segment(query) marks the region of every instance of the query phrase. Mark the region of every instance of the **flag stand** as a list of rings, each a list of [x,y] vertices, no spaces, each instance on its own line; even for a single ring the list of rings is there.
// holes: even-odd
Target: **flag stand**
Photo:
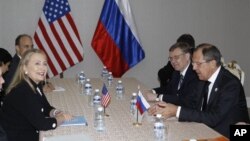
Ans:
[[[136,122],[133,123],[133,125],[137,127],[141,125],[143,124],[139,122],[139,118],[138,111],[139,111],[136,107]],[[138,90],[137,97],[140,90],[140,86],[138,84]]]
[[[104,107],[104,114],[106,117],[110,117],[108,116],[110,115],[106,114],[106,107]]]
[[[138,118],[138,109],[135,111],[137,111],[136,114],[136,122],[133,123],[133,125],[137,127],[143,124],[141,123],[139,123]]]

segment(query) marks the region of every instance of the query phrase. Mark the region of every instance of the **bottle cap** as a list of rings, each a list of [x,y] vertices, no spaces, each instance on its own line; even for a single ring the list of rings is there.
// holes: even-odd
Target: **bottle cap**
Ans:
[[[118,83],[122,83],[122,81],[120,80],[118,80]]]
[[[95,92],[99,92],[99,89],[95,89]]]
[[[157,118],[161,118],[163,116],[160,114],[156,114],[156,115]]]
[[[134,92],[133,94],[132,92],[132,96],[136,96],[138,94]]]
[[[101,112],[102,111],[104,110],[102,106],[100,106],[100,108],[99,106],[97,110]]]
[[[89,77],[88,79],[87,77],[86,81],[90,81]]]

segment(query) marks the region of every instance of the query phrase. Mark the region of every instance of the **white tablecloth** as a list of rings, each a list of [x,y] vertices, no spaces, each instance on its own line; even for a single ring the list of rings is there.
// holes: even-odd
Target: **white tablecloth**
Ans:
[[[132,117],[129,111],[130,101],[130,97],[133,92],[138,92],[138,85],[140,85],[140,89],[144,90],[148,89],[144,84],[140,82],[133,78],[123,78],[122,80],[125,87],[125,96],[121,100],[116,99],[114,87],[108,88],[108,90],[111,95],[111,102],[107,109],[106,108],[106,113],[110,115],[109,117],[105,117],[106,130],[100,133],[95,130],[93,126],[93,107],[90,107],[88,104],[87,96],[79,93],[79,87],[76,82],[72,79],[62,79],[54,79],[50,80],[53,84],[53,85],[61,87],[65,89],[65,91],[59,91],[46,94],[47,97],[52,106],[75,115],[84,115],[88,123],[88,126],[80,126],[58,127],[57,129],[48,131],[40,131],[40,141],[76,141],[76,139],[90,141],[88,140],[103,141],[150,141],[154,140],[153,133],[153,122],[151,121],[152,117],[145,116],[142,121],[142,125],[137,127],[132,124],[136,120]],[[216,132],[205,125],[204,124],[188,122],[179,122],[175,119],[170,120],[166,120],[165,124],[168,130],[168,134],[166,134],[168,141],[180,141],[186,139],[197,138],[195,139],[213,138],[222,136]],[[94,89],[99,88],[101,93],[103,83],[101,80],[102,79],[95,78],[90,80]],[[115,79],[115,84],[117,81]]]

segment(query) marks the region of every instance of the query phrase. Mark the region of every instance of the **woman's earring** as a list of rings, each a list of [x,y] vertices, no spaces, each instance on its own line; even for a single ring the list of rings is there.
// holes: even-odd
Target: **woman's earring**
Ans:
[[[26,76],[28,73],[26,70],[25,72]]]

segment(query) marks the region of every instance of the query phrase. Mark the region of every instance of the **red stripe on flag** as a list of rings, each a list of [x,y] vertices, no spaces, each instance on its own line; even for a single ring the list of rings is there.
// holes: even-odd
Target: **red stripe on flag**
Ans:
[[[74,65],[74,63],[71,57],[65,47],[59,35],[58,34],[58,33],[53,24],[50,26],[52,31],[53,32],[57,42],[58,42],[59,45],[62,51],[67,59],[68,63],[69,61],[70,66]]]
[[[40,19],[38,24],[46,41],[48,45],[54,56],[58,62],[58,63],[62,70],[65,70],[66,68],[60,57],[57,52],[53,44],[52,45],[52,40],[51,42],[50,37],[46,31],[46,29],[43,24],[41,20]],[[51,25],[50,26],[51,28]]]
[[[143,115],[143,110],[140,104],[140,103],[137,102],[136,105],[141,115],[142,113]]]
[[[74,23],[74,22],[70,13],[66,15],[67,20],[68,20],[70,25],[71,25],[72,28],[80,43],[82,46],[82,42],[81,42],[79,34],[75,24]]]
[[[110,36],[106,29],[100,21],[98,21],[98,23],[93,39],[91,44],[93,48],[101,60],[105,65],[109,71],[111,71],[115,78],[116,77],[121,77],[129,68],[128,64],[127,64],[123,58],[120,50]]]
[[[60,19],[58,19],[58,22],[67,40],[71,46],[71,47],[75,54],[79,61],[80,59],[81,61],[81,56],[79,59],[79,55],[80,56],[82,55],[79,53],[77,48],[69,33],[64,24],[62,20]]]
[[[47,56],[48,61],[48,65],[49,65],[51,70],[53,74],[58,74],[58,73],[51,60],[49,56],[48,58],[48,55],[43,46],[36,32],[35,31],[34,39],[37,45],[40,49],[44,51]]]
[[[103,106],[106,107],[107,107],[111,99],[110,95],[108,94],[106,94],[106,95],[101,98],[103,98],[102,103]]]

